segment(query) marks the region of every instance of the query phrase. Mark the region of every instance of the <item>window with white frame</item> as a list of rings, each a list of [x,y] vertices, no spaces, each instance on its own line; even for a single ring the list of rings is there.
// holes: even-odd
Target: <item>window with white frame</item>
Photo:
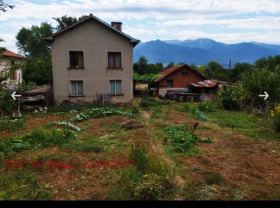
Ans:
[[[71,81],[71,95],[83,95],[83,81]]]
[[[110,94],[122,94],[122,92],[121,81],[119,80],[111,80],[110,83]]]

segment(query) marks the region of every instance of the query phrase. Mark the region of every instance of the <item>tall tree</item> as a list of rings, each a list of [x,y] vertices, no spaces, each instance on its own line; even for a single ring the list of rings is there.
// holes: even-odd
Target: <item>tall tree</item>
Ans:
[[[26,56],[35,57],[48,55],[50,52],[50,45],[51,44],[41,39],[49,36],[53,33],[52,26],[46,22],[43,22],[39,27],[37,26],[33,26],[29,29],[25,28],[22,28],[18,33],[16,37],[17,41],[17,46],[20,50],[24,52]]]
[[[70,26],[75,23],[89,16],[85,15],[83,15],[77,19],[76,17],[73,17],[65,15],[61,17],[52,18],[58,23],[58,24],[56,28],[54,29],[59,30],[65,29],[65,28]]]

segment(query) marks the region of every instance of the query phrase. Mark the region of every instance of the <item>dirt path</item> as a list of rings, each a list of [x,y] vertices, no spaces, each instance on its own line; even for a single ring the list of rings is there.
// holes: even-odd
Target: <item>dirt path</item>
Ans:
[[[166,155],[164,151],[160,142],[155,142],[157,143],[152,144],[152,149],[164,158],[165,160],[171,168],[172,170],[174,167],[174,161]],[[174,200],[183,200],[185,199],[181,197],[179,193],[181,192],[184,186],[185,182],[185,180],[178,174],[176,174],[174,183],[175,182],[179,189],[176,196],[175,195]],[[146,111],[142,111],[143,115],[144,119],[145,117],[145,122],[149,128],[148,131],[151,132],[154,130],[149,124],[150,114]]]

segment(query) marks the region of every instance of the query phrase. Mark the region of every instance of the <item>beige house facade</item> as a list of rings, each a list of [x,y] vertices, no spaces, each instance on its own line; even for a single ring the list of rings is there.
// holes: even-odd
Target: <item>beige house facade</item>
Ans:
[[[7,70],[5,69],[10,69],[11,59],[15,60],[14,61],[14,63],[18,63],[22,61],[23,59],[27,59],[27,57],[20,55],[8,50],[6,50],[1,54],[0,59],[0,72],[3,71]],[[6,81],[5,82],[9,85],[18,84],[23,82],[22,71],[21,69],[17,69],[15,70],[6,72],[10,74],[10,75]]]
[[[53,77],[53,84],[55,105],[66,100],[72,102],[80,101],[87,102],[91,102],[97,99],[97,94],[104,93],[110,93],[113,103],[122,103],[129,102],[133,97],[133,49],[140,41],[129,36],[121,31],[122,23],[118,22],[113,22],[109,25],[91,14],[88,17],[44,39],[51,42]]]

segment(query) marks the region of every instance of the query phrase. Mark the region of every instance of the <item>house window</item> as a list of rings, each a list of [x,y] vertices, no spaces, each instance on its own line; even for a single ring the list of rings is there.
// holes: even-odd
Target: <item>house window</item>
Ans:
[[[110,81],[110,94],[122,94],[121,83],[121,81],[117,81],[113,80],[115,81]]]
[[[70,67],[68,67],[73,69],[75,68],[79,69],[80,68],[84,68],[84,63],[83,52],[74,51],[70,51],[69,54],[70,63]]]
[[[121,53],[119,52],[109,52],[108,55],[108,68],[115,69],[121,68]]]
[[[71,95],[83,95],[83,81],[71,81]]]
[[[167,80],[167,88],[173,88],[173,80]]]
[[[15,70],[10,70],[10,79],[13,80],[17,80],[17,71]]]
[[[187,71],[183,71],[182,74],[183,76],[187,76],[188,74],[188,72]]]

